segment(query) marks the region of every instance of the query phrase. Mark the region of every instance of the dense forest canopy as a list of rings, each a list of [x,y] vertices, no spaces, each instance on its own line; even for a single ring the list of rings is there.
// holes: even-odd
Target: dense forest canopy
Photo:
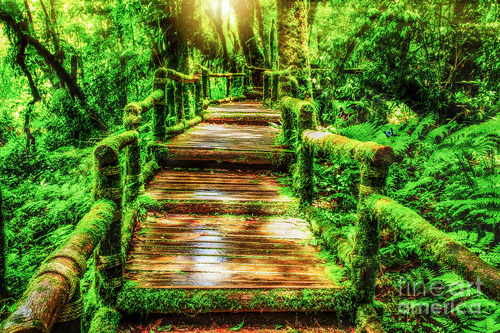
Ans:
[[[22,293],[39,263],[66,238],[91,205],[92,161],[91,152],[95,143],[110,134],[123,131],[123,109],[129,102],[140,101],[151,92],[154,71],[162,66],[187,74],[198,74],[205,68],[215,73],[242,72],[250,68],[296,71],[299,97],[313,102],[324,130],[362,141],[372,141],[393,147],[397,162],[390,167],[387,183],[387,195],[413,210],[469,248],[487,263],[500,268],[500,175],[499,170],[500,54],[500,3],[492,0],[173,0],[122,0],[102,1],[80,0],[0,0],[0,242],[0,312],[6,313]],[[384,324],[389,331],[499,331],[500,305],[483,295],[461,293],[460,301],[482,305],[481,313],[414,314],[398,312],[398,302],[406,300],[396,291],[401,277],[418,281],[440,281],[447,285],[463,280],[420,250],[413,241],[384,228],[381,247],[382,265],[377,283],[376,299],[385,303]],[[324,155],[315,161],[316,197],[313,203],[341,234],[352,237],[358,196],[359,167],[347,159]],[[142,150],[153,140],[148,115],[142,120]],[[225,81],[212,79],[212,99],[224,98]],[[262,86],[262,70],[251,78],[253,86]],[[166,126],[176,125],[176,113],[170,112]],[[234,85],[235,95],[244,93],[240,82]],[[423,296],[415,299],[430,304],[436,300]],[[194,91],[187,88],[184,95],[193,100]],[[451,295],[440,295],[439,302],[450,301]],[[186,102],[186,116],[195,112]],[[82,285],[84,292],[91,282],[86,279]]]

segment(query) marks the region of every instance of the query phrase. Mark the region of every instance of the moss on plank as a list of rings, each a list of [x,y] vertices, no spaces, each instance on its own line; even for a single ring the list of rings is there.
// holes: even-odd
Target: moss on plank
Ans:
[[[260,289],[253,290],[243,289],[165,289],[137,288],[137,284],[133,282],[127,282],[118,295],[118,308],[127,314],[138,314],[146,315],[153,312],[170,313],[183,313],[188,312],[203,313],[217,311],[307,311],[335,311],[340,318],[354,312],[355,306],[352,301],[352,291],[346,288],[330,289],[307,289],[299,291],[294,291],[283,289],[266,290]]]

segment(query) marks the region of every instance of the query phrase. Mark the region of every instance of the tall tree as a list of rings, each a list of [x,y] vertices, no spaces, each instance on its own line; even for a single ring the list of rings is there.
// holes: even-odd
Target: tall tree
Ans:
[[[297,87],[296,97],[303,99],[310,99],[312,96],[312,88],[310,80],[310,74],[308,54],[307,0],[277,0],[277,11],[278,59],[278,69],[283,70],[292,67],[296,72]]]
[[[33,47],[44,61],[46,65],[50,67],[56,74],[61,83],[62,83],[67,87],[68,91],[72,98],[77,98],[87,112],[90,123],[95,128],[103,131],[108,129],[105,123],[97,113],[88,106],[85,94],[78,85],[76,81],[72,78],[70,73],[65,69],[55,53],[54,54],[48,49],[36,38],[30,34],[29,21],[21,16],[20,17],[16,17],[0,6],[0,21],[3,21],[14,33],[20,43],[26,43]]]
[[[219,0],[218,5],[216,9],[216,13],[214,15],[210,9],[205,9],[205,12],[212,22],[213,23],[220,41],[224,55],[225,61],[225,70],[233,71],[235,68],[235,64],[234,59],[231,58],[228,51],[226,37],[224,33],[222,23],[223,23],[222,16],[222,8],[221,1]]]
[[[237,29],[243,53],[248,64],[251,65],[260,67],[264,66],[264,58],[257,44],[256,37],[253,29],[253,25],[255,18],[255,9],[254,0],[233,0],[232,5],[237,17]]]

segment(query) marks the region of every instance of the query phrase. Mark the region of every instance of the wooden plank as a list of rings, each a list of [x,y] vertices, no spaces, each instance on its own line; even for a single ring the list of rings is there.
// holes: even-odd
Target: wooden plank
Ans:
[[[291,284],[292,280],[296,285],[300,282],[309,284],[320,283],[320,282],[332,285],[332,282],[323,275],[319,274],[305,274],[299,273],[293,274],[271,273],[252,272],[248,273],[218,272],[155,272],[133,271],[125,271],[128,278],[139,280],[140,279],[151,281],[163,281],[167,280],[176,281],[185,281],[189,279],[198,280],[220,281],[222,284],[224,281],[253,282],[265,282],[269,283],[278,282],[287,282]]]
[[[257,201],[262,202],[292,202],[296,200],[288,197],[272,197],[274,196],[262,197],[255,196],[253,197],[246,197],[234,195],[221,195],[221,196],[201,193],[198,195],[169,195],[168,192],[154,191],[149,191],[145,194],[153,199],[160,200],[166,200],[187,201],[194,200],[198,201],[217,202],[253,202]],[[189,204],[187,203],[180,203],[183,204]]]
[[[194,224],[190,223],[171,225],[167,223],[152,223],[143,227],[144,233],[177,233],[181,231],[193,230],[194,231],[217,230],[220,232],[235,235],[245,236],[250,234],[273,235],[280,236],[295,235],[294,238],[296,237],[307,238],[311,233],[300,229],[295,225],[288,223],[265,223],[253,224],[249,223],[233,224],[229,225],[225,224]]]
[[[206,264],[238,264],[253,265],[257,267],[263,266],[274,266],[278,265],[293,266],[304,266],[304,260],[308,260],[307,265],[318,265],[324,263],[318,259],[306,258],[288,258],[286,257],[278,258],[242,256],[237,257],[217,256],[175,255],[177,256],[169,255],[144,254],[136,253],[133,258],[126,263],[131,265],[138,264],[147,264],[151,265],[164,264],[199,264],[197,263]]]
[[[271,266],[267,265],[239,264],[223,263],[197,263],[195,264],[187,262],[185,263],[156,263],[154,266],[146,263],[132,263],[127,265],[125,269],[132,270],[146,271],[167,272],[174,272],[178,271],[187,272],[231,272],[238,273],[259,271],[260,272],[287,273],[291,274],[302,273],[317,274],[324,271],[324,268],[311,265],[296,265],[294,266],[278,265]]]
[[[216,249],[230,253],[230,251],[257,251],[269,251],[273,253],[277,251],[292,252],[317,252],[311,247],[304,247],[297,243],[287,244],[280,244],[265,242],[267,243],[254,243],[234,242],[230,243],[224,242],[215,242],[177,241],[164,242],[158,243],[148,242],[147,245],[145,241],[134,240],[133,248],[135,253],[142,251],[146,251],[149,249],[152,251],[159,251],[172,249],[189,248],[194,250],[197,249],[201,250],[212,249]]]
[[[250,237],[255,238],[270,238],[293,239],[306,239],[308,235],[302,231],[293,229],[285,230],[284,231],[271,229],[268,231],[253,230],[249,231],[243,228],[239,230],[225,230],[220,228],[208,227],[201,227],[197,228],[148,228],[140,234],[148,239],[154,239],[158,237],[175,235],[176,236],[187,234],[193,234],[216,235],[230,237],[241,237],[246,238]]]
[[[143,238],[144,242],[147,244],[151,242],[155,242],[160,245],[164,242],[185,242],[194,241],[198,242],[237,243],[243,244],[250,243],[257,243],[264,242],[274,244],[293,244],[298,240],[295,238],[269,237],[258,237],[254,236],[238,237],[222,235],[209,235],[206,231],[201,233],[171,234],[159,235],[153,234]],[[305,241],[301,239],[301,241]]]
[[[145,255],[150,254],[181,255],[198,255],[241,256],[253,256],[284,257],[300,256],[302,258],[311,258],[316,259],[316,251],[310,247],[298,248],[293,250],[273,249],[271,250],[267,249],[248,249],[244,248],[242,249],[220,248],[203,248],[187,247],[181,248],[174,246],[167,247],[147,246],[133,246],[134,255],[145,254]]]

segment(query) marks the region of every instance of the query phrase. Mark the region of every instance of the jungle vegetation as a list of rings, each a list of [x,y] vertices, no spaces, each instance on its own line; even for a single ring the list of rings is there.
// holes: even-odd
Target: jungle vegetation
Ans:
[[[310,68],[310,76],[303,77],[302,85],[309,86],[313,95],[304,95],[315,105],[322,128],[361,141],[372,141],[393,147],[396,157],[387,177],[387,196],[416,211],[429,222],[462,243],[488,263],[500,268],[500,34],[500,5],[495,0],[309,0],[111,0],[0,0],[0,315],[6,315],[23,292],[31,276],[46,256],[63,242],[92,205],[92,150],[96,142],[121,128],[123,106],[150,94],[153,72],[161,66],[192,75],[199,64],[215,72],[240,72],[245,65],[282,71],[295,62]],[[495,332],[500,330],[500,303],[463,286],[468,283],[419,249],[412,240],[383,227],[380,265],[375,298],[384,309],[383,326],[390,332]],[[326,154],[315,161],[314,206],[331,225],[348,239],[353,235],[358,194],[359,169],[353,161]],[[305,40],[287,55],[278,36],[285,18],[276,16],[277,6],[302,6],[295,27],[306,30]],[[447,304],[447,312],[423,313],[401,311],[401,304],[437,304]],[[446,286],[446,292],[434,297],[424,288],[438,282]],[[217,81],[212,88],[212,98],[223,98],[224,84]],[[469,306],[475,311],[459,311],[449,304]],[[411,283],[421,288],[407,293],[401,289]],[[154,139],[146,135],[144,144]],[[262,78],[254,77],[257,86]]]

